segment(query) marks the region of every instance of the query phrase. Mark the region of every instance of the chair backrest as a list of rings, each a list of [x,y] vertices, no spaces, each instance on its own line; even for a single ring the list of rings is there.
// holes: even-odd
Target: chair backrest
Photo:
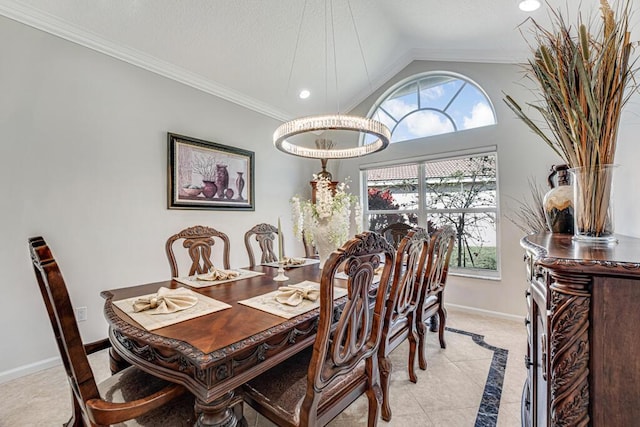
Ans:
[[[393,338],[394,330],[394,325],[401,323],[410,326],[405,320],[416,310],[418,301],[420,284],[427,264],[430,240],[427,231],[419,227],[410,231],[401,241],[396,254],[393,279],[390,289],[390,296],[387,303],[383,333],[383,343],[387,343]]]
[[[322,270],[320,290],[320,311],[318,329],[308,372],[307,389],[300,413],[302,425],[317,425],[318,406],[325,388],[338,377],[352,373],[361,362],[365,361],[367,374],[374,377],[367,381],[369,387],[376,388],[378,370],[376,353],[381,339],[385,303],[395,256],[395,249],[380,235],[374,232],[365,232],[357,235],[331,254]],[[348,277],[347,283],[348,293],[346,302],[342,309],[334,307],[334,276],[339,269],[344,270]],[[375,270],[383,258],[384,266],[379,283],[374,283]],[[348,393],[340,393],[343,400],[354,397]],[[374,300],[373,311],[370,304]],[[344,384],[343,388],[348,388],[348,384]],[[337,401],[331,405],[340,405]],[[333,324],[336,330],[331,331]]]
[[[425,301],[429,296],[440,293],[444,290],[448,273],[450,259],[452,252],[456,235],[455,230],[450,226],[445,226],[436,230],[432,235],[430,244],[428,261],[423,280],[420,301]]]
[[[278,233],[278,228],[272,225],[266,223],[262,223],[256,225],[246,232],[244,236],[244,240],[248,255],[250,268],[256,265],[255,258],[251,241],[252,236],[257,241],[261,254],[260,264],[276,262],[278,261],[278,257],[274,250],[274,241]],[[284,248],[281,249],[284,255]]]
[[[42,237],[29,238],[29,246],[34,270],[38,283],[50,320],[62,360],[73,394],[85,417],[86,413],[84,402],[93,399],[99,399],[100,395],[88,360],[75,318],[72,304],[61,272],[48,246]]]
[[[382,229],[380,232],[395,248],[398,248],[401,240],[406,236],[408,232],[414,229],[414,227],[405,223],[392,223]]]
[[[213,265],[211,257],[211,250],[216,242],[214,238],[219,238],[223,244],[222,255],[223,253],[223,268],[230,269],[230,245],[228,236],[226,234],[209,227],[198,225],[183,230],[168,239],[165,246],[167,256],[170,264],[172,277],[178,277],[178,267],[176,257],[173,248],[174,241],[183,240],[182,246],[187,249],[191,262],[191,266],[188,275],[207,273]]]
[[[302,236],[302,242],[304,247],[305,253],[305,257],[308,258],[312,258],[318,255],[317,249],[313,243],[307,239],[306,235],[303,231]]]

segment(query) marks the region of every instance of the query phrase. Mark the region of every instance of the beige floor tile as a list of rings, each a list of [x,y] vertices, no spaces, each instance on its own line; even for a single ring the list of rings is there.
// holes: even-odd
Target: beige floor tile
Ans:
[[[497,427],[516,427],[521,426],[521,409],[520,402],[514,403],[506,403],[502,402],[500,408],[499,416],[498,418]]]
[[[447,409],[475,408],[476,412],[479,406],[484,387],[473,383],[465,373],[453,363],[440,366],[436,369],[427,369],[424,381],[419,380],[417,384],[410,388],[408,390],[420,404],[425,412],[430,415],[432,411],[437,411]]]
[[[465,409],[454,409],[433,411],[429,412],[429,417],[432,421],[435,427],[470,427],[474,426],[477,415],[477,408],[467,408]]]

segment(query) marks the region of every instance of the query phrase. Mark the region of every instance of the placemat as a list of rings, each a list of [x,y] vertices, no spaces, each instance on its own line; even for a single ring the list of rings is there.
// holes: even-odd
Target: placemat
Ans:
[[[320,303],[320,297],[317,301],[304,300],[297,306],[291,306],[277,302],[275,298],[279,291],[276,290],[268,293],[237,302],[239,303],[283,318],[289,319],[319,307]],[[347,295],[347,289],[338,287],[334,287],[334,300]],[[312,286],[320,290],[320,283],[309,281],[302,281],[294,285],[299,286]]]
[[[193,307],[177,312],[166,314],[150,314],[144,311],[138,312],[134,312],[133,303],[139,298],[147,297],[154,294],[144,295],[116,301],[112,303],[125,313],[133,320],[149,331],[157,329],[225,309],[231,308],[231,305],[225,303],[190,290],[198,299],[198,301]]]
[[[205,280],[197,280],[197,275],[190,276],[184,277],[178,277],[174,278],[174,280],[181,283],[191,287],[198,288],[213,286],[229,282],[240,280],[265,274],[266,273],[240,269],[231,270],[239,273],[238,277],[222,280],[215,281]]]

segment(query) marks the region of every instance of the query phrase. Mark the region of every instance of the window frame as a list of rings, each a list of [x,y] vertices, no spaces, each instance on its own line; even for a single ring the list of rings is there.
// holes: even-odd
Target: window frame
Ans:
[[[391,144],[401,143],[411,141],[418,139],[431,137],[489,126],[494,126],[498,124],[498,119],[496,111],[491,99],[486,92],[480,85],[470,78],[459,73],[440,70],[436,71],[428,71],[412,75],[406,78],[401,80],[386,90],[378,99],[368,111],[366,117],[379,120],[375,117],[378,109],[396,123],[391,129]],[[451,115],[447,113],[447,109],[458,97],[467,85],[471,85],[482,94],[491,109],[494,119],[494,123],[477,127],[460,129],[458,125]],[[453,127],[453,131],[429,135],[423,135],[398,141],[393,141],[393,135],[398,126],[409,116],[424,111],[433,111],[445,117]],[[462,85],[447,103],[443,109],[422,105],[420,85],[420,81],[431,76],[435,77],[440,76],[451,77],[463,81]],[[393,94],[405,87],[415,83],[416,85],[417,101],[417,107],[403,115],[397,122],[394,117],[385,109],[381,107],[389,98]],[[360,144],[363,145],[365,136],[360,136]]]
[[[429,215],[441,213],[492,213],[495,217],[496,270],[491,270],[468,267],[464,268],[450,267],[449,274],[456,276],[493,280],[501,280],[502,273],[500,240],[500,200],[498,155],[497,146],[487,146],[476,149],[462,150],[412,158],[406,158],[383,162],[364,164],[360,166],[360,189],[362,204],[362,214],[363,228],[368,229],[369,216],[373,214],[415,214],[418,218],[418,226],[426,227]],[[425,167],[426,163],[473,157],[480,157],[486,155],[495,156],[495,207],[454,209],[434,209],[426,207],[426,176]],[[368,189],[367,170],[417,164],[417,194],[418,198],[417,209],[393,210],[369,210],[368,199]]]

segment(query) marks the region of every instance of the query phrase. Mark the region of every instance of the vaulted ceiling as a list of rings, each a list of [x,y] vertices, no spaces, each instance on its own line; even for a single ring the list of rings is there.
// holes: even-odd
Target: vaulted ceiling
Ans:
[[[530,50],[517,27],[530,17],[545,23],[550,9],[560,8],[574,17],[579,2],[585,19],[598,13],[599,0],[551,0],[536,12],[526,13],[519,10],[515,0],[348,0],[277,0],[0,0],[0,14],[97,50],[245,106],[278,119],[288,119],[294,116],[349,110],[413,60],[436,60],[502,62],[520,62],[528,56]],[[297,95],[303,87],[311,91],[311,96],[304,101]],[[527,22],[522,27],[526,35]]]

